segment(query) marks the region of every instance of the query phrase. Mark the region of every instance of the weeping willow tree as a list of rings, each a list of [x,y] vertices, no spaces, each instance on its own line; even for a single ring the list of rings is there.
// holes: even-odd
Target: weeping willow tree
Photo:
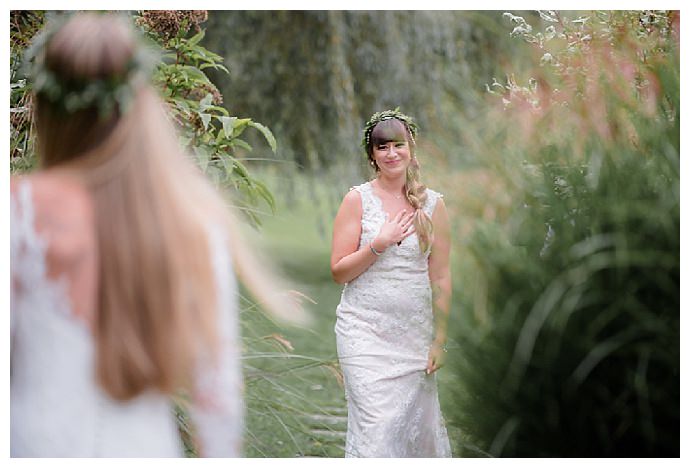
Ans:
[[[212,13],[205,44],[222,54],[233,73],[229,81],[219,74],[210,75],[231,102],[235,113],[248,111],[270,126],[282,143],[282,155],[311,169],[332,165],[336,160],[357,153],[361,126],[373,112],[398,106],[415,116],[428,135],[446,136],[451,146],[458,137],[453,127],[458,114],[473,115],[487,76],[494,76],[500,69],[494,58],[499,50],[510,51],[515,47],[500,25],[502,20],[499,14],[491,12],[319,11],[234,11]]]

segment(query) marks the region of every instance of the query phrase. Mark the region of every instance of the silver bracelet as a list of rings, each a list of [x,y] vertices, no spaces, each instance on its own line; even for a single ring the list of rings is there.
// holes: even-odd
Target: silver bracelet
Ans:
[[[370,242],[369,246],[372,253],[373,253],[377,256],[383,255],[381,254],[384,252],[380,252],[376,250],[373,246],[373,242]]]

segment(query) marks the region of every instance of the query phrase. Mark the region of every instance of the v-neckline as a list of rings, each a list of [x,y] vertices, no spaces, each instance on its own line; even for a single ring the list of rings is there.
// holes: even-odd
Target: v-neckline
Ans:
[[[386,211],[382,198],[377,194],[373,185],[373,179],[367,182],[373,198],[376,200],[379,206],[380,210],[384,215],[384,220],[388,215],[388,219],[391,219],[395,216]],[[413,207],[406,206],[405,210],[410,210],[414,211]]]

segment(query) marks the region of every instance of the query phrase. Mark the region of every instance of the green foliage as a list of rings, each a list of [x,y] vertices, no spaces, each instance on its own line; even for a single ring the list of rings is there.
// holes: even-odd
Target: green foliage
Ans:
[[[263,183],[255,178],[241,161],[241,152],[251,151],[252,147],[244,140],[244,131],[249,127],[257,129],[275,153],[277,149],[276,140],[269,128],[249,118],[233,117],[222,105],[223,97],[205,73],[209,70],[216,70],[225,74],[229,73],[221,57],[200,45],[206,32],[198,25],[206,19],[206,11],[178,11],[162,10],[141,12],[133,18],[152,43],[162,50],[162,59],[153,71],[153,81],[168,105],[172,117],[178,125],[181,135],[181,141],[198,164],[217,186],[232,188],[236,194],[235,201],[253,224],[259,224],[262,203],[272,211],[276,208],[273,196]],[[11,93],[10,112],[11,131],[10,146],[10,166],[12,172],[24,172],[34,168],[36,160],[31,110],[31,87],[19,73],[24,52],[33,39],[46,23],[46,13],[34,11],[13,11],[11,17],[11,30],[10,89]]]
[[[499,94],[499,112],[491,115],[495,139],[486,142],[484,155],[519,203],[511,219],[482,225],[468,242],[482,288],[457,293],[477,296],[468,302],[483,306],[452,332],[461,349],[449,363],[459,382],[453,393],[456,405],[450,416],[471,443],[493,456],[678,456],[680,452],[680,303],[679,46],[676,14],[664,12],[591,12],[572,21],[554,12],[540,12],[547,30],[539,34],[522,18],[506,15],[516,25],[513,34],[525,38],[536,50],[533,85],[519,86],[516,79],[491,90]],[[568,39],[550,48],[551,60],[542,60],[549,42]]]
[[[19,173],[29,171],[35,164],[35,135],[33,131],[32,102],[28,84],[21,74],[21,70],[23,53],[30,43],[32,39],[45,23],[45,11],[25,11],[13,10],[10,14],[10,165],[10,173]]]
[[[249,118],[239,118],[231,115],[223,105],[223,96],[205,73],[209,68],[229,75],[221,56],[208,50],[200,44],[206,33],[198,24],[206,18],[198,18],[199,12],[169,11],[152,12],[148,11],[136,16],[135,21],[149,37],[163,49],[162,60],[154,72],[153,79],[155,85],[160,89],[172,115],[180,129],[182,142],[196,158],[197,165],[219,186],[233,188],[236,195],[235,200],[253,224],[260,224],[258,207],[262,201],[273,211],[276,206],[272,194],[260,180],[254,178],[238,156],[241,151],[251,151],[252,147],[243,139],[243,132],[250,127],[257,129],[275,153],[278,146],[269,128]],[[171,15],[176,21],[175,28],[169,28]],[[190,31],[193,25],[199,30],[192,35]]]

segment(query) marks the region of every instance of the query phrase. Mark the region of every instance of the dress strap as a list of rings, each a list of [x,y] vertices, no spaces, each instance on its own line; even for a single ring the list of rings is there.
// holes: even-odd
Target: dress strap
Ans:
[[[424,212],[431,218],[433,214],[436,205],[439,199],[443,198],[443,194],[427,188],[426,191],[427,199],[423,208]]]
[[[367,216],[367,214],[371,212],[372,206],[372,188],[370,182],[366,182],[356,186],[351,187],[350,190],[357,190],[360,194],[362,206],[363,218]]]

